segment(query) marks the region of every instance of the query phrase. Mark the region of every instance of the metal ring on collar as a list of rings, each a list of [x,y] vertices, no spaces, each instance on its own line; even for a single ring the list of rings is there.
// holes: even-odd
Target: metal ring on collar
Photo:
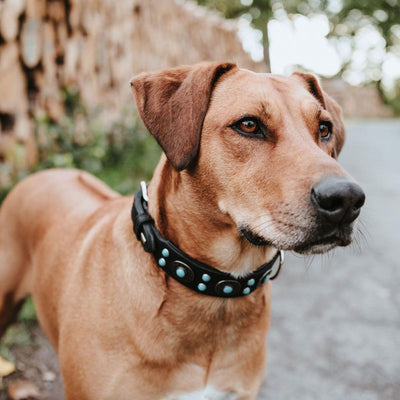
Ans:
[[[283,250],[279,250],[279,257],[280,259],[278,267],[274,275],[271,275],[270,280],[273,280],[277,278],[280,272],[282,266],[283,266],[285,258]]]

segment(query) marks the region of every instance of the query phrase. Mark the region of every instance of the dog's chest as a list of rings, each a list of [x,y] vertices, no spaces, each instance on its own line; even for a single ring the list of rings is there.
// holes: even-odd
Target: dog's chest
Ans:
[[[211,386],[207,386],[204,390],[186,393],[174,398],[173,400],[234,400],[238,399],[238,394],[232,393],[234,392],[219,391]]]

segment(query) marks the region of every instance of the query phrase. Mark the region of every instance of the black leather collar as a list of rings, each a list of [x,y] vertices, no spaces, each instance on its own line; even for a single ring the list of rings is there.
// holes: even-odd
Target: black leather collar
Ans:
[[[277,277],[284,260],[284,256],[283,251],[279,251],[270,262],[262,265],[253,272],[241,278],[237,278],[228,273],[216,269],[206,264],[200,262],[192,258],[183,252],[169,241],[163,238],[155,226],[154,221],[148,212],[147,200],[148,202],[146,185],[142,181],[142,188],[137,191],[135,195],[131,215],[134,227],[134,232],[137,238],[142,244],[145,251],[153,254],[158,266],[162,268],[165,272],[183,285],[199,293],[210,296],[227,298],[244,296],[249,294],[268,281]],[[273,267],[278,257],[280,260],[277,271],[271,276]]]

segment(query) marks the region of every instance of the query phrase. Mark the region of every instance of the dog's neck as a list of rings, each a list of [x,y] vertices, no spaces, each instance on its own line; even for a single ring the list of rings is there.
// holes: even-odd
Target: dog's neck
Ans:
[[[190,256],[219,270],[229,272],[236,277],[245,275],[254,270],[264,263],[272,259],[276,253],[276,249],[269,247],[261,247],[250,244],[239,232],[231,218],[220,210],[218,206],[218,201],[213,194],[208,192],[196,185],[196,181],[188,171],[176,172],[163,155],[158,165],[153,178],[149,186],[149,211],[162,235],[173,243]]]

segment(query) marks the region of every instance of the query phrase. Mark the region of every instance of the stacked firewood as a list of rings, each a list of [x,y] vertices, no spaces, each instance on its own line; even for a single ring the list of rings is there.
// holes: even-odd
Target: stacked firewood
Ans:
[[[0,4],[0,161],[6,161],[11,168],[21,170],[34,164],[36,160],[36,148],[33,133],[33,116],[40,111],[45,112],[52,119],[59,119],[63,113],[58,64],[64,58],[64,51],[63,47],[68,37],[68,29],[66,8],[67,2],[61,1],[31,0],[2,0]]]

